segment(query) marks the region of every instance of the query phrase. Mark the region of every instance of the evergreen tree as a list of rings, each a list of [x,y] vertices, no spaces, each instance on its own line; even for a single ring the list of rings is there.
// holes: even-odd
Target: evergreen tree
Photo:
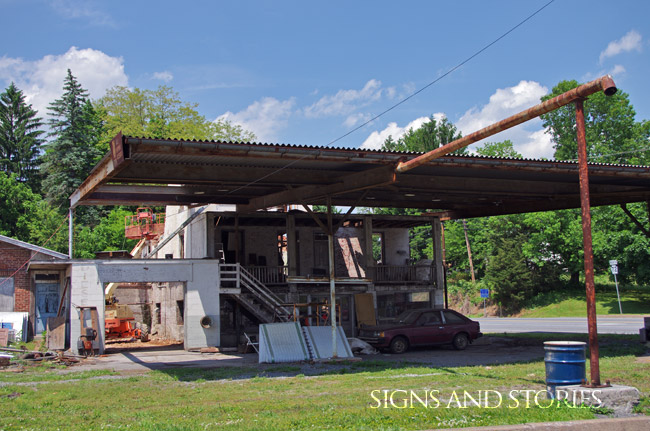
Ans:
[[[45,175],[43,182],[43,189],[48,202],[64,210],[68,208],[68,198],[88,175],[102,154],[99,143],[102,132],[102,124],[100,120],[88,98],[88,94],[68,69],[67,77],[65,78],[62,97],[51,103],[49,108],[52,118],[48,123],[52,130],[49,136],[55,139],[46,145],[46,151],[42,168]]]
[[[33,189],[37,189],[37,162],[40,146],[43,141],[40,137],[44,132],[40,129],[42,125],[41,119],[37,117],[37,112],[29,105],[25,103],[25,95],[12,83],[0,96],[0,169],[10,174],[14,173],[19,181],[28,183]]]

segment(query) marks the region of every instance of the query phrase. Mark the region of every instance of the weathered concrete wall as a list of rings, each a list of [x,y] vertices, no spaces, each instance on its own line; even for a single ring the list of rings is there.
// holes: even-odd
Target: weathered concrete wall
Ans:
[[[388,228],[379,231],[383,233],[384,241],[385,265],[406,265],[410,256],[409,235],[408,229],[404,228]]]
[[[244,240],[245,242],[245,253],[244,260],[247,266],[256,266],[258,263],[249,262],[250,254],[255,254],[258,262],[260,256],[264,256],[267,266],[275,266],[280,265],[278,258],[278,243],[277,236],[280,232],[284,233],[285,229],[281,227],[246,227]]]
[[[80,311],[75,307],[96,307],[98,313],[99,331],[98,329],[99,352],[101,355],[104,351],[104,314],[105,310],[104,287],[99,275],[98,268],[98,261],[89,261],[86,263],[72,263],[71,268],[70,303],[74,305],[69,309],[70,321],[70,347],[72,351],[78,353],[77,346],[77,342],[80,336]]]
[[[186,284],[184,337],[185,348],[219,346],[219,266],[217,260],[202,260],[117,260],[82,262],[76,262],[72,264],[71,302],[78,306],[96,306],[99,314],[100,328],[104,328],[104,284],[111,282],[180,282]],[[71,341],[74,351],[80,334],[79,313],[74,309],[70,312],[71,324]],[[201,326],[201,319],[206,316],[214,323],[208,327]],[[104,339],[103,332],[100,336],[100,351],[103,352]]]

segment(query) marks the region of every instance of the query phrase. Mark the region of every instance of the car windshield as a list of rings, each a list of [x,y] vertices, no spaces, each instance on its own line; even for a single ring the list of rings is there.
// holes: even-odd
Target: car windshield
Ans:
[[[405,311],[399,315],[395,318],[395,322],[399,323],[410,324],[414,323],[418,317],[419,317],[420,313],[419,311]]]

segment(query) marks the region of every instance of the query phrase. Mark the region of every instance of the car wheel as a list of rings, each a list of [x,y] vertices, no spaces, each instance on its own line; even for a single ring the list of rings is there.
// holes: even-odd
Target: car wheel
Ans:
[[[390,345],[390,351],[395,354],[400,354],[405,352],[408,348],[409,344],[406,338],[400,336],[393,339]]]
[[[457,350],[465,350],[469,343],[469,340],[467,334],[463,333],[458,333],[454,338],[452,343],[454,348]]]

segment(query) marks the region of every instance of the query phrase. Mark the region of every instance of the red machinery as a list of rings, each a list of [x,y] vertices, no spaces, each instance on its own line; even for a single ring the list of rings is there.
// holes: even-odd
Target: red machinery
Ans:
[[[150,240],[156,238],[164,233],[165,215],[164,213],[159,213],[155,214],[149,207],[139,207],[135,215],[127,216],[125,218],[125,237],[131,239],[142,239],[144,238]]]

